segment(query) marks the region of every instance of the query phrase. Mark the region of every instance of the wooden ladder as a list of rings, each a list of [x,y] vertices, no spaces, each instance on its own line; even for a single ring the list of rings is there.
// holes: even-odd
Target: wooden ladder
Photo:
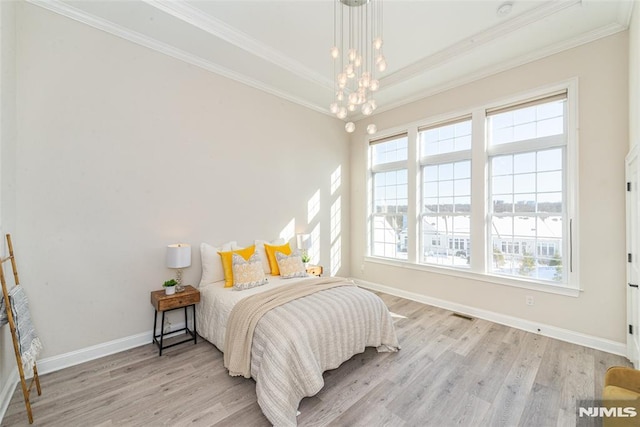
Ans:
[[[10,234],[6,234],[6,238],[9,251],[9,256],[0,260],[0,279],[8,320],[10,327],[15,355],[18,367],[22,390],[29,421],[30,424],[34,423],[30,401],[30,395],[33,384],[35,382],[38,395],[41,395],[41,389],[36,365],[35,361],[33,367],[33,377],[28,385],[26,381],[20,353],[19,343],[16,331],[16,327],[11,308],[7,286],[3,268],[4,262],[11,260],[12,268],[16,287],[20,285],[14,253]]]

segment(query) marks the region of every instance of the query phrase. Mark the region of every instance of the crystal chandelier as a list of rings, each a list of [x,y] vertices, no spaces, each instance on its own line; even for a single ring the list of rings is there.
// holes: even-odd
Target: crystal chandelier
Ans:
[[[383,43],[382,36],[382,0],[334,0],[334,46],[329,50],[334,62],[335,90],[335,100],[330,105],[330,112],[340,119],[347,120],[350,114],[359,111],[365,116],[369,116],[376,110],[377,105],[373,95],[380,89],[380,82],[376,76],[377,72],[385,71],[387,63],[382,50]],[[348,121],[345,126],[345,130],[350,133],[355,130],[355,125],[352,121]],[[373,123],[366,128],[369,134],[374,134],[377,130]]]

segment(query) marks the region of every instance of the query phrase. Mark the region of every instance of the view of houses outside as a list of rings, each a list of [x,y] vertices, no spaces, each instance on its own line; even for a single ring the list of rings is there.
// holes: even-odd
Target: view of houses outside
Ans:
[[[490,114],[487,120],[489,145],[500,147],[489,151],[488,184],[490,208],[487,217],[487,272],[554,282],[566,282],[563,269],[564,202],[565,98],[558,97],[550,101]],[[471,223],[471,118],[418,130],[421,165],[420,169],[421,217],[418,227],[418,263],[468,269],[472,258]],[[371,255],[407,261],[410,238],[407,233],[409,201],[413,198],[408,197],[407,142],[407,134],[372,144],[372,180]]]
[[[490,233],[493,255],[493,261],[490,268],[494,273],[505,274],[557,282],[566,282],[563,270],[563,233],[566,228],[563,219],[566,208],[564,198],[564,156],[566,141],[565,118],[566,96],[562,94],[549,101],[499,112],[489,115],[487,122],[489,144],[501,154],[490,157],[490,194],[491,200]]]
[[[492,273],[533,278],[550,281],[562,281],[562,239],[558,236],[562,227],[562,219],[559,215],[543,219],[530,217],[504,218],[494,219],[492,226],[497,236],[506,236],[505,238],[494,237],[492,241],[493,249],[493,263],[490,269]],[[439,217],[439,222],[429,223],[429,217],[425,217],[423,227],[421,263],[464,268],[468,268],[471,254],[471,244],[468,231],[469,217],[456,217],[459,227],[453,228],[451,217]],[[374,227],[374,240],[373,255],[404,260],[408,258],[406,215],[397,215],[394,226],[382,217],[376,217]],[[539,235],[535,236],[535,229],[539,230]]]

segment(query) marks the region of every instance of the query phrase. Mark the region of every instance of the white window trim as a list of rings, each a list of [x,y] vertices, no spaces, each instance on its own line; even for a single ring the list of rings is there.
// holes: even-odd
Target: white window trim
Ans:
[[[373,166],[371,168],[371,174],[378,173],[393,171],[404,169],[407,169],[407,161],[397,161],[395,162],[391,162]]]
[[[364,261],[470,279],[483,282],[576,297],[581,293],[579,270],[579,221],[577,208],[579,204],[578,133],[579,128],[578,113],[578,77],[478,105],[381,131],[376,135],[377,139],[404,133],[408,135],[408,194],[415,195],[413,204],[409,196],[407,236],[414,236],[409,239],[408,260],[371,256],[371,251],[372,177],[369,150],[369,138],[364,138],[366,162],[367,203],[365,227],[367,245]],[[569,222],[568,235],[563,241],[568,258],[567,284],[560,284],[492,274],[488,271],[487,258],[488,245],[487,224],[489,219],[488,162],[488,157],[501,152],[499,145],[490,150],[480,144],[472,144],[471,155],[471,192],[472,196],[470,242],[485,242],[486,245],[472,243],[470,269],[463,269],[418,263],[418,249],[422,242],[416,230],[419,230],[421,191],[421,177],[419,171],[422,159],[418,152],[417,141],[418,129],[429,127],[467,116],[471,110],[472,122],[472,141],[485,140],[486,130],[485,112],[493,108],[517,103],[563,90],[567,91],[566,127],[567,131],[566,154],[566,211]]]
[[[417,236],[415,245],[416,253],[413,259],[417,264],[424,265],[440,266],[448,268],[456,268],[444,265],[422,262],[424,243],[424,234],[422,228],[424,216],[422,200],[424,192],[424,178],[422,174],[425,167],[458,162],[469,161],[472,169],[472,149],[454,151],[429,155],[424,155],[420,149],[419,134],[423,131],[453,124],[469,121],[473,124],[472,117],[468,114],[462,117],[453,118],[426,126],[414,128],[417,158],[416,184],[417,182],[416,195],[416,227],[414,233]],[[450,216],[462,216],[471,215],[471,213],[454,212]],[[435,213],[434,216],[445,216],[441,213]],[[471,266],[463,268],[457,267],[463,270],[468,270]],[[449,239],[452,237],[446,236],[445,239]],[[473,131],[472,133],[472,142],[473,140]],[[474,178],[470,175],[470,179]]]
[[[396,137],[401,137],[406,135],[408,138],[407,148],[409,154],[411,149],[411,138],[407,130],[401,130],[401,131],[378,133],[375,139],[370,140],[366,139],[367,166],[367,219],[366,223],[367,227],[367,247],[366,251],[367,255],[371,255],[373,243],[373,223],[372,221],[375,216],[387,216],[384,214],[377,214],[373,212],[373,176],[378,173],[389,172],[407,169],[407,188],[408,202],[412,193],[411,182],[410,153],[407,160],[402,160],[374,165],[372,165],[372,158],[370,148],[376,144],[371,144],[371,141],[388,139]],[[408,203],[407,212],[409,224],[411,205],[411,204]],[[381,259],[396,260],[402,260],[397,258],[385,257],[380,257]],[[408,255],[410,258],[411,250],[410,245],[408,245]],[[407,237],[412,227],[408,226]]]
[[[541,282],[524,279],[513,279],[508,276],[503,276],[486,273],[478,273],[471,271],[429,264],[418,264],[406,261],[389,258],[370,256],[363,257],[365,262],[396,267],[406,269],[426,272],[461,278],[498,285],[507,286],[573,297],[578,297],[580,293],[584,289],[550,284],[546,282]]]

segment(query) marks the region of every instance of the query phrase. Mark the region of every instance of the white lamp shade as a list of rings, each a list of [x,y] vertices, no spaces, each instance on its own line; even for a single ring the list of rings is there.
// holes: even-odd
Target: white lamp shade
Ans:
[[[303,250],[310,249],[311,245],[311,238],[310,234],[297,234],[296,239],[297,237],[297,246],[299,250]]]
[[[180,243],[178,244],[167,245],[166,264],[168,268],[182,268],[189,267],[191,263],[191,249],[190,245]]]

